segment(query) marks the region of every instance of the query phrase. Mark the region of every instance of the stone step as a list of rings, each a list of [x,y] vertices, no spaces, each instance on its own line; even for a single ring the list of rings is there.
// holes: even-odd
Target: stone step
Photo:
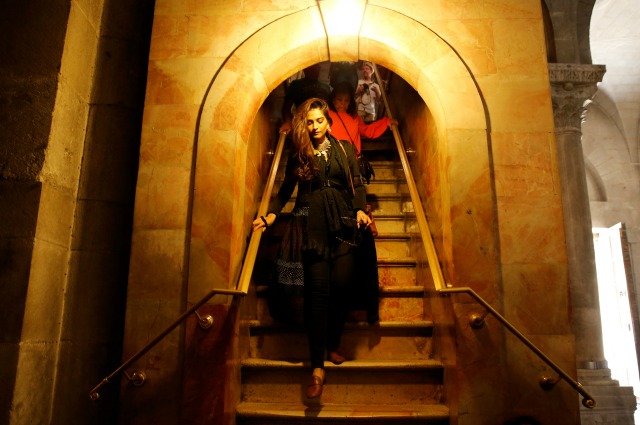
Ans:
[[[377,215],[401,215],[405,213],[413,213],[414,211],[412,202],[411,202],[409,194],[399,193],[383,193],[379,194],[367,194],[367,204],[372,205],[374,217]],[[287,213],[292,211],[295,204],[296,196],[295,190],[292,196],[283,208],[282,212]]]
[[[358,360],[336,365],[325,361],[326,381],[321,399],[322,403],[381,405],[405,404],[410,405],[439,404],[442,396],[443,366],[441,362],[433,360],[395,361],[364,361]],[[305,392],[310,380],[311,367],[308,362],[277,361],[252,358],[242,360],[241,367],[242,383],[241,402],[268,403],[282,403],[294,401],[305,402]]]
[[[345,328],[341,342],[340,353],[348,359],[353,360],[401,360],[406,361],[428,359],[431,354],[431,338],[433,330],[433,323],[429,321],[417,321],[411,322],[387,321],[370,325],[365,322],[347,322]],[[272,321],[263,322],[255,320],[248,322],[250,333],[250,357],[277,360],[300,360],[309,358],[306,332],[303,327],[288,326]]]
[[[411,257],[412,235],[418,230],[403,171],[398,161],[375,160],[379,158],[393,158],[381,149],[375,148],[370,156],[365,152],[377,175],[366,187],[367,203],[371,204],[379,235],[376,239],[380,293],[380,321],[372,325],[367,324],[364,311],[350,312],[339,351],[349,360],[340,366],[325,362],[327,381],[321,399],[306,400],[305,391],[310,379],[306,334],[303,328],[284,325],[271,321],[266,303],[265,286],[257,285],[256,320],[247,322],[250,331],[249,358],[242,362],[242,390],[236,418],[238,424],[268,425],[285,424],[289,425],[366,424],[386,425],[407,423],[441,425],[449,424],[449,409],[442,404],[443,367],[441,363],[431,359],[433,323],[425,319],[430,316],[425,307],[425,288],[416,284],[416,260]],[[284,172],[283,161],[274,192],[276,194]],[[277,247],[277,229],[272,227],[272,247]],[[289,201],[283,212],[291,211],[295,202],[295,197]],[[368,143],[371,148],[386,143]]]
[[[386,161],[372,160],[369,161],[373,168],[375,173],[375,178],[370,181],[370,184],[375,181],[384,180],[392,180],[404,183],[406,183],[406,178],[400,162],[392,161]],[[276,192],[284,178],[286,167],[286,159],[280,162],[276,175],[274,191]]]
[[[424,298],[425,288],[420,286],[381,286],[379,296],[379,315],[381,321],[412,321],[410,322],[422,321],[427,315]],[[262,285],[257,288],[257,294],[258,294],[256,307],[257,315],[257,320],[266,321],[270,321],[271,317],[269,313],[266,297],[267,287]],[[352,320],[363,321],[367,321],[363,311],[361,315],[356,314],[351,316]]]
[[[365,155],[370,154],[381,151],[389,152],[394,158],[398,156],[396,143],[392,133],[389,129],[378,138],[371,139],[365,137],[361,137],[362,149]]]
[[[373,215],[378,231],[380,235],[387,234],[410,233],[418,231],[418,227],[414,212],[409,212],[385,214],[381,213],[381,211],[374,211]],[[282,214],[289,213],[293,207],[293,202],[283,210]],[[283,226],[279,232],[281,237],[284,231],[284,227]],[[274,228],[269,228],[268,232],[272,233],[274,232]],[[282,220],[276,220],[276,225],[280,224]]]
[[[376,180],[398,180],[403,182],[406,181],[401,163],[399,161],[369,160],[367,157],[374,170]],[[277,188],[284,178],[286,167],[286,161],[287,155],[283,154],[276,175],[276,186]],[[365,153],[365,159],[367,156]]]
[[[418,230],[417,222],[415,218],[415,214],[411,213],[381,214],[380,211],[373,211],[373,217],[380,235],[387,234],[405,233],[414,232]]]
[[[390,179],[386,179],[382,178],[376,174],[375,179],[371,179],[369,183],[364,185],[368,196],[369,197],[383,194],[392,193],[403,193],[408,194],[408,188],[406,183],[404,180]]]
[[[412,287],[416,286],[416,260],[412,258],[378,258],[378,275],[379,285],[382,287],[394,287],[407,286]]]
[[[297,425],[366,424],[387,425],[404,424],[427,425],[449,425],[449,409],[441,404],[413,405],[400,404],[396,405],[340,404],[318,403],[314,404],[306,403],[253,403],[243,402],[238,405],[237,418],[239,425],[274,425],[278,424]]]
[[[420,286],[406,287],[407,286],[397,287],[380,287],[380,293],[379,308],[380,320],[385,321],[422,321],[427,315],[425,308],[425,288]]]
[[[396,258],[384,256],[384,253],[379,251],[377,247],[378,253],[378,276],[379,286],[384,287],[416,286],[416,260],[412,258]],[[257,286],[268,285],[273,271],[273,260],[261,260],[256,263],[253,274],[253,280]],[[277,250],[277,245],[271,254],[275,257]]]
[[[414,211],[412,202],[411,202],[409,194],[397,193],[383,193],[385,194],[367,195],[367,204],[371,205],[374,217],[381,215],[403,215],[407,213],[413,213]]]
[[[412,258],[400,258],[380,257],[378,260],[378,277],[380,287],[416,286],[416,260]],[[272,263],[263,261],[255,265],[253,281],[259,286],[268,284],[268,278],[272,270]]]
[[[399,162],[387,161],[378,161],[374,160],[370,161],[375,173],[375,180],[396,180],[401,182],[405,182],[406,180],[401,164]]]
[[[410,244],[411,238],[409,234],[405,233],[395,233],[388,232],[380,234],[375,239],[375,245],[378,259],[395,258],[402,258],[409,257],[411,253]]]

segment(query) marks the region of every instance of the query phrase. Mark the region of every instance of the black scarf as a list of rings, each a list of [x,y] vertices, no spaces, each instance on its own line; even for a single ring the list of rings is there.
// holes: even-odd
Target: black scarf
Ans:
[[[321,160],[316,160],[316,164],[322,168],[314,179],[320,180],[313,183],[319,188],[310,192],[308,224],[308,248],[316,250],[319,255],[328,258],[331,253],[331,247],[335,246],[336,236],[341,238],[355,226],[354,214],[351,200],[350,189],[348,159],[343,150],[338,144],[339,143],[333,136],[327,135],[331,142],[331,146],[326,164]],[[339,171],[336,174],[336,166]]]

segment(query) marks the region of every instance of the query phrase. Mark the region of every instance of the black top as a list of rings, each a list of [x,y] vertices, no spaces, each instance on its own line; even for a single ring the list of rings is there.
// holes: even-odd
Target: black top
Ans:
[[[321,154],[314,157],[318,172],[309,180],[299,180],[295,173],[298,163],[296,157],[290,156],[287,162],[285,177],[277,195],[271,202],[268,212],[278,214],[291,197],[297,184],[296,207],[308,207],[307,236],[304,249],[314,249],[322,256],[326,258],[330,255],[332,241],[349,227],[353,229],[355,216],[358,210],[366,210],[366,192],[361,180],[353,145],[348,142],[338,141],[332,136],[327,134],[331,143],[327,161]],[[357,177],[351,181],[350,176]],[[340,148],[339,142],[345,149]]]

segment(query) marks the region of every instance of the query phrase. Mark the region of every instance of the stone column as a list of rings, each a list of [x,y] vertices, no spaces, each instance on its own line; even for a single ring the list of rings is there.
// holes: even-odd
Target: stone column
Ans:
[[[595,259],[592,232],[592,226],[581,137],[581,119],[585,102],[593,97],[597,89],[596,83],[601,81],[604,71],[604,66],[553,63],[549,65],[561,185],[572,304],[572,309],[576,339],[577,367],[581,369],[595,369],[607,367],[603,349]]]
[[[633,424],[633,412],[635,408],[635,401],[631,387],[622,388],[611,378],[604,352],[594,249],[593,245],[592,226],[583,152],[581,141],[581,123],[585,102],[592,98],[605,72],[604,65],[563,64],[551,63],[549,69],[554,115],[564,219],[572,308],[572,318],[575,335],[578,379],[591,393],[597,401],[596,409],[581,409],[581,424],[596,424],[606,416],[609,424]]]

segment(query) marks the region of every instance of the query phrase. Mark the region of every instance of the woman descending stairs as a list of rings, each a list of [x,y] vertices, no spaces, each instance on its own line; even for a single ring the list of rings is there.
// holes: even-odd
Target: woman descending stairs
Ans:
[[[283,424],[287,425],[310,424],[416,424],[443,425],[449,423],[449,410],[443,403],[443,366],[433,355],[431,340],[433,327],[425,299],[425,286],[431,282],[418,282],[416,278],[416,260],[412,256],[412,233],[416,227],[403,173],[399,161],[372,161],[377,179],[367,186],[368,202],[373,205],[373,212],[379,235],[376,239],[380,288],[380,322],[368,325],[364,311],[351,314],[345,327],[340,352],[348,360],[339,366],[325,361],[327,379],[321,399],[308,400],[305,395],[310,370],[306,337],[303,329],[281,324],[270,318],[264,295],[266,288],[254,272],[258,295],[256,310],[248,324],[250,331],[249,357],[242,361],[242,389],[236,417],[238,424]]]

